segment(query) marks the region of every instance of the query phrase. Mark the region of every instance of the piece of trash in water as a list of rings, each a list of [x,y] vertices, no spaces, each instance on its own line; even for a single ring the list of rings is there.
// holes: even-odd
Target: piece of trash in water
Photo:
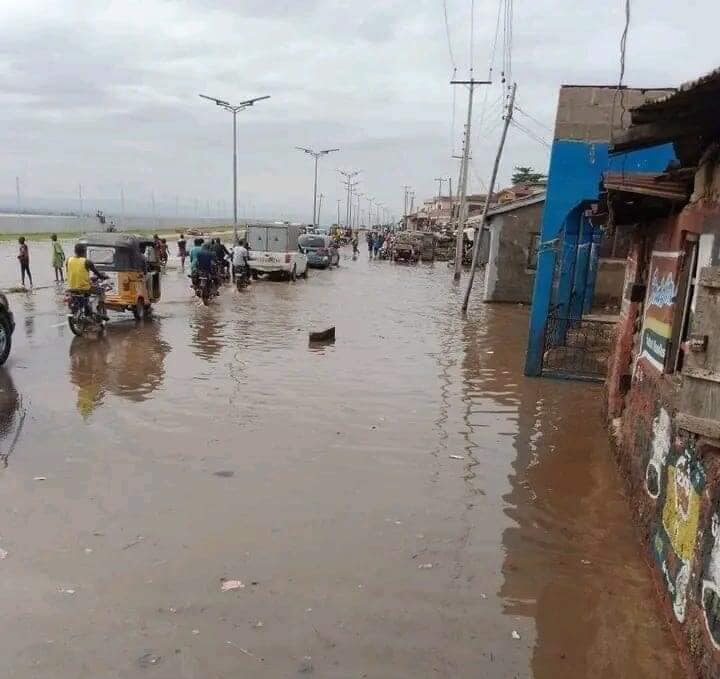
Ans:
[[[312,608],[308,608],[307,607],[306,612],[312,612],[313,610]]]
[[[492,350],[488,350],[487,349],[486,354],[494,354],[494,351]]]
[[[198,629],[193,629],[192,632],[193,635],[198,635],[200,634],[200,630]]]
[[[245,585],[239,580],[221,580],[221,591],[223,592],[241,589],[245,588]]]
[[[590,565],[591,563],[591,561],[584,559],[582,559],[581,562],[581,564],[586,565]]]
[[[140,543],[144,540],[144,536],[140,535],[136,537],[136,539],[127,544],[122,547],[122,550],[126,550]]]
[[[397,520],[399,521],[394,521],[394,524],[397,525],[402,525],[402,521]]]
[[[65,588],[61,587],[57,590],[61,593],[70,596],[75,594],[77,590],[70,588]]]
[[[85,548],[84,551],[86,554],[90,554],[93,553],[93,549],[91,548]]]
[[[457,460],[463,460],[465,459],[464,456],[456,455],[452,454],[454,455],[449,455],[449,458]]]
[[[333,326],[321,331],[313,331],[309,332],[309,342],[329,342],[335,340],[335,326]]]
[[[301,662],[298,668],[298,673],[313,673],[314,669],[312,662],[312,656],[305,656]]]
[[[483,599],[487,599],[487,595],[485,593],[481,593],[481,598]]]
[[[233,477],[235,472],[234,471],[226,470],[220,470],[222,471],[217,471],[212,474],[219,477],[228,478]]]
[[[262,628],[264,627],[264,623],[262,621],[258,621],[252,626],[257,629]]]
[[[512,633],[512,638],[516,640],[520,640],[521,638],[520,634],[517,631],[513,630]]]
[[[152,652],[147,652],[138,658],[138,663],[140,667],[145,668],[153,666],[158,664],[162,660],[161,656],[153,654]]]
[[[93,537],[94,536],[100,537],[105,535],[105,533],[101,531],[94,531],[93,533]]]
[[[8,552],[5,550],[1,548],[0,549],[0,560],[3,560],[7,558],[8,556]]]
[[[47,479],[47,477],[43,476],[35,476],[37,477],[33,477],[33,481],[46,481]]]
[[[427,563],[423,564],[420,564],[418,565],[418,569],[431,569],[433,568],[433,564],[431,563]]]

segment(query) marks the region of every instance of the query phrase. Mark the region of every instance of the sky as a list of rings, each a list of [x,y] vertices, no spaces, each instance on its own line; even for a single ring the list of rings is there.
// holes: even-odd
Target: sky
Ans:
[[[403,212],[403,185],[412,186],[418,202],[438,193],[437,177],[451,176],[457,188],[459,148],[467,103],[467,88],[450,86],[452,51],[459,78],[467,76],[472,63],[476,79],[488,74],[498,7],[497,0],[475,0],[473,54],[470,50],[470,0],[446,0],[450,41],[448,46],[442,0],[180,0],[174,1],[0,0],[0,206],[15,206],[17,176],[23,205],[78,209],[81,184],[85,209],[103,208],[108,214],[119,213],[121,190],[128,213],[158,214],[232,214],[232,115],[198,97],[199,92],[231,101],[266,95],[272,97],[238,114],[238,175],[240,216],[312,221],[313,161],[294,146],[342,149],[320,161],[320,191],[324,194],[321,222],[334,222],[338,199],[344,198],[338,170],[360,170],[358,190],[386,206],[398,218]],[[617,83],[624,0],[599,3],[586,0],[514,0],[512,71],[522,112],[516,119],[543,140],[551,142],[558,88],[562,84],[608,84]],[[662,87],[680,84],[720,65],[716,33],[720,12],[717,0],[633,0],[625,82],[630,86]],[[487,184],[501,127],[500,47],[497,49],[493,86],[476,89],[470,192],[481,192]],[[512,127],[500,169],[499,185],[507,184],[515,164],[547,170],[549,150],[539,141]]]

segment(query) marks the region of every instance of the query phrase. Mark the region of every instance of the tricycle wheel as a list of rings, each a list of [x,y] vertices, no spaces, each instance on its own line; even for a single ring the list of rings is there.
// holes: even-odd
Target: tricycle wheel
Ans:
[[[144,302],[141,297],[132,308],[133,317],[136,321],[140,321],[145,319],[146,315],[146,306]]]

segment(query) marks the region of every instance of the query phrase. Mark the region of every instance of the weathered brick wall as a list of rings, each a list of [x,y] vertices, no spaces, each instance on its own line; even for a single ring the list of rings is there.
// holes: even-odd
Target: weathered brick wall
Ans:
[[[667,616],[680,643],[687,650],[700,677],[708,679],[720,678],[720,450],[712,443],[679,428],[676,422],[682,376],[678,374],[663,374],[659,368],[640,354],[640,344],[643,303],[632,303],[624,299],[618,337],[606,384],[608,413],[612,418],[622,412],[617,440],[617,459],[628,484],[630,501],[639,524]],[[647,284],[652,253],[681,250],[688,217],[682,214],[664,222],[642,225],[628,261],[628,282],[635,279]],[[620,391],[620,376],[632,374],[632,383],[625,397]],[[679,303],[675,295],[671,305]],[[703,231],[709,225],[705,219]]]

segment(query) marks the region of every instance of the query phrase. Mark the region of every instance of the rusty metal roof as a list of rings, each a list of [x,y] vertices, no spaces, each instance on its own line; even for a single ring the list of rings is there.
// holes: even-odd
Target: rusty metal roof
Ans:
[[[603,176],[603,184],[606,190],[652,196],[672,201],[687,201],[692,191],[693,169],[662,173],[628,173],[606,172]]]
[[[698,98],[715,97],[720,93],[720,66],[712,71],[696,79],[684,83],[673,92],[632,109],[632,124],[640,124],[653,121],[672,110],[684,107]]]

